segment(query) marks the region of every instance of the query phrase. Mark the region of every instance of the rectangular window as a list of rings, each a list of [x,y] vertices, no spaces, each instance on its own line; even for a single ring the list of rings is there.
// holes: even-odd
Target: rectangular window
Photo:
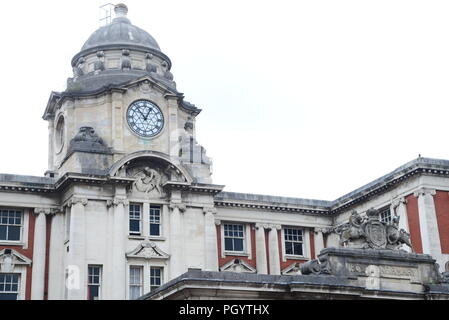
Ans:
[[[101,273],[102,267],[100,266],[94,266],[90,265],[89,267],[88,265],[88,300],[99,300],[101,291],[102,271]]]
[[[138,298],[142,295],[142,267],[131,266],[130,269],[129,290],[130,300],[134,300]]]
[[[286,228],[285,230],[284,228],[284,236],[285,254],[290,255],[302,256],[304,255],[303,246],[304,243],[303,238],[303,230],[301,229]]]
[[[380,210],[380,217],[382,222],[388,223],[392,222],[392,217],[391,212],[389,207]]]
[[[21,241],[22,220],[23,212],[16,210],[0,210],[0,241]]]
[[[150,206],[150,215],[149,219],[150,225],[150,236],[160,236],[161,234],[161,206]]]
[[[141,235],[141,213],[142,205],[138,204],[130,204],[129,209],[129,226],[130,234],[133,235]]]
[[[159,267],[150,267],[150,291],[152,291],[158,288],[162,285],[163,281],[163,268]]]
[[[245,238],[244,225],[238,224],[224,224],[224,233],[225,251],[240,252],[244,252],[244,240]]]
[[[20,278],[19,274],[0,274],[0,300],[16,300],[18,299],[19,287],[19,278]]]

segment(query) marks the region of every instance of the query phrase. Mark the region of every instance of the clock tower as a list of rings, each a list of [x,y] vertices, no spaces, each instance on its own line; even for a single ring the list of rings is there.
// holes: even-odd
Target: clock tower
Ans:
[[[128,8],[122,3],[115,6],[115,19],[92,34],[72,60],[73,77],[69,78],[65,92],[52,92],[43,117],[49,124],[49,152],[47,177],[55,181],[62,214],[53,220],[52,230],[58,230],[61,239],[53,240],[51,268],[56,276],[50,279],[50,286],[56,297],[64,295],[67,299],[118,299],[135,298],[139,294],[127,291],[130,276],[150,279],[150,272],[154,281],[173,279],[193,267],[218,272],[214,197],[224,187],[211,184],[211,162],[202,146],[197,143],[195,136],[195,122],[201,110],[185,100],[183,94],[178,91],[171,69],[172,64],[168,56],[162,52],[156,40],[147,32],[133,25],[127,16]],[[96,285],[85,281],[97,281],[101,273],[103,284],[102,294]],[[63,285],[68,282],[81,284],[77,286]],[[150,287],[146,283],[142,290],[149,291]],[[72,275],[64,280],[60,275]]]
[[[49,122],[49,176],[60,177],[67,173],[98,174],[110,173],[109,169],[119,161],[144,153],[162,157],[174,165],[181,165],[193,180],[202,183],[211,183],[210,160],[205,154],[204,148],[197,143],[195,137],[195,118],[202,111],[185,100],[183,94],[178,91],[171,69],[172,64],[168,56],[163,53],[155,39],[147,32],[133,25],[127,16],[128,8],[123,4],[115,5],[116,17],[110,24],[100,28],[92,34],[72,60],[73,77],[68,79],[66,92],[52,92],[43,118]]]

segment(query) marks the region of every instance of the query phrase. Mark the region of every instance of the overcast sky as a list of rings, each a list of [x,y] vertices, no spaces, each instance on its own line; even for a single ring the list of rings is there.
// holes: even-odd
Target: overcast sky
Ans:
[[[331,1],[170,0],[158,1],[127,0],[131,22],[152,34],[173,63],[172,71],[179,90],[185,94],[187,100],[204,110],[197,119],[197,138],[214,160],[213,183],[226,185],[228,191],[333,200],[393,170],[419,156],[449,159],[449,1],[378,0],[374,1]],[[0,25],[2,45],[0,52],[2,97],[0,105],[0,172],[42,176],[47,169],[48,134],[46,121],[41,119],[51,91],[63,91],[68,77],[72,74],[70,62],[88,38],[99,26],[99,6],[107,2],[95,0],[2,1]]]

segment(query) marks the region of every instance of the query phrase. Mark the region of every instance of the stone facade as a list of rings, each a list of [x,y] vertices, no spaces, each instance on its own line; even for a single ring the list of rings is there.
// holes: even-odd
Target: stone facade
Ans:
[[[201,110],[185,100],[184,95],[177,91],[170,60],[148,33],[132,25],[127,16],[127,6],[116,5],[116,20],[93,34],[72,61],[73,73],[64,92],[52,92],[43,116],[49,127],[49,146],[48,169],[44,177],[37,177],[0,174],[0,282],[8,281],[12,284],[8,291],[0,291],[0,298],[31,299],[133,299],[185,274],[189,269],[202,270],[204,276],[211,274],[226,278],[235,273],[256,279],[273,279],[273,286],[293,285],[301,275],[301,266],[317,258],[324,248],[340,247],[340,238],[328,230],[347,224],[353,210],[364,217],[369,208],[379,209],[385,221],[399,216],[398,228],[410,233],[410,262],[413,254],[430,254],[440,267],[438,272],[449,271],[449,240],[446,230],[449,213],[449,161],[418,158],[371,183],[333,201],[288,198],[223,192],[224,186],[212,184],[211,173],[212,162],[196,138],[195,121]],[[134,128],[137,120],[145,128],[160,126],[159,131],[151,136],[139,135]],[[137,119],[130,116],[130,106],[139,101],[145,101],[147,109],[140,109]],[[150,119],[151,112],[160,112],[157,123]],[[422,296],[421,287],[414,287],[418,291],[405,297]],[[323,281],[345,286],[347,281],[340,282],[328,279]],[[295,290],[305,290],[295,283]]]

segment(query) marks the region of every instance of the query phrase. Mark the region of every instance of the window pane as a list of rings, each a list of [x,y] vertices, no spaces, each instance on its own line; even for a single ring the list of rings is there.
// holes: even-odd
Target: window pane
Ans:
[[[10,226],[8,232],[8,240],[13,241],[19,241],[20,239],[20,233],[21,227],[17,226]]]
[[[17,300],[18,294],[16,293],[0,293],[0,300],[6,301],[7,300]]]
[[[130,220],[130,231],[134,233],[140,233],[140,220]]]
[[[286,254],[292,255],[293,254],[292,243],[290,242],[286,242],[285,244],[285,248]]]
[[[243,240],[239,239],[234,239],[234,251],[243,251]]]
[[[225,250],[228,251],[234,251],[233,245],[233,241],[232,240],[234,239],[229,238],[225,238]]]
[[[302,244],[300,243],[295,243],[294,246],[294,254],[297,255],[303,255]]]
[[[150,224],[150,235],[153,236],[160,236],[160,229],[159,224]]]
[[[98,300],[99,296],[99,286],[94,285],[90,285],[88,288],[89,292],[89,296],[88,299],[91,300]]]
[[[141,287],[135,286],[131,286],[130,289],[130,299],[134,300],[140,297],[141,295]]]
[[[2,225],[0,225],[0,240],[7,240],[7,227]]]

